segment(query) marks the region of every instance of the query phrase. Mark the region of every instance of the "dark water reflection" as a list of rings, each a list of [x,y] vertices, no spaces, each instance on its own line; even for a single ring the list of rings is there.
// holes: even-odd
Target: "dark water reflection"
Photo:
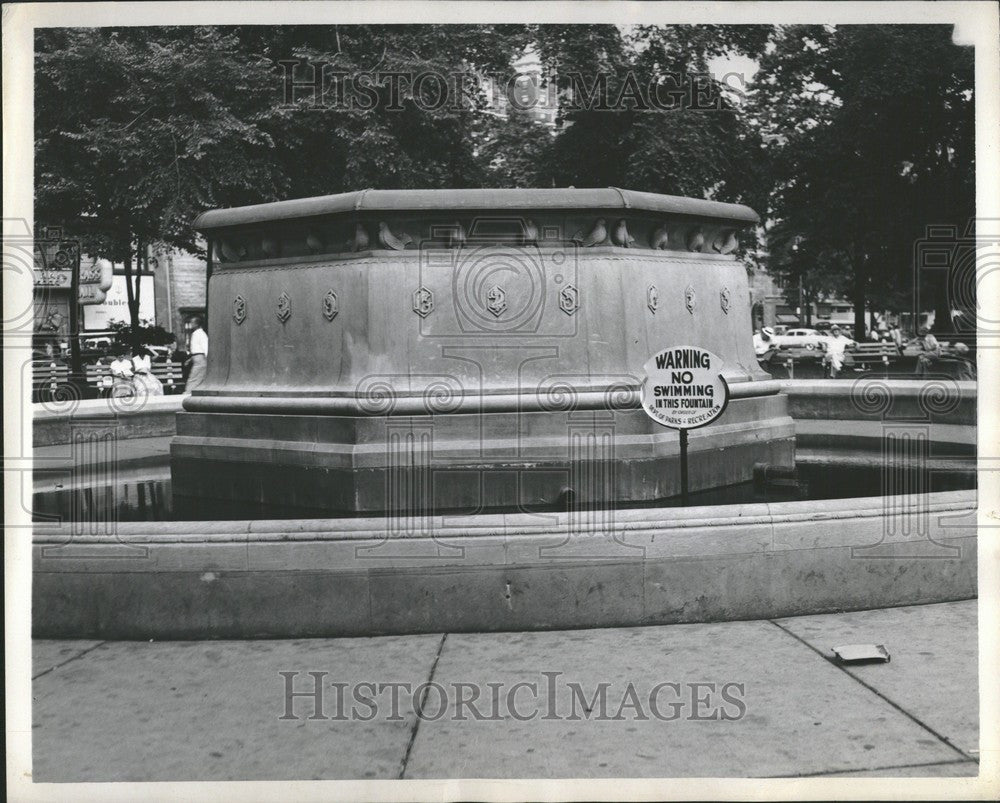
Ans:
[[[321,510],[284,508],[244,502],[234,503],[196,501],[173,498],[170,478],[161,475],[156,479],[130,478],[110,486],[46,490],[33,494],[33,521],[56,522],[62,520],[94,522],[115,521],[119,522],[254,519],[330,518],[329,513]],[[711,506],[813,499],[817,500],[880,495],[895,488],[895,493],[970,489],[977,487],[974,462],[967,468],[927,472],[893,472],[891,486],[887,486],[887,478],[880,466],[864,467],[811,463],[798,466],[801,488],[779,487],[757,488],[750,482],[692,493],[687,501],[690,506]],[[619,507],[675,507],[683,504],[679,496]],[[525,512],[552,512],[556,507],[549,505],[525,508]],[[437,511],[454,514],[503,511],[458,511]]]

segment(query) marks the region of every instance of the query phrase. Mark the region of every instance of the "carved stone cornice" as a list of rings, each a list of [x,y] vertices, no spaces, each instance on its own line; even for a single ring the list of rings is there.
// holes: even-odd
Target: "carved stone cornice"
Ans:
[[[590,248],[598,247],[729,255],[739,247],[738,231],[757,222],[757,215],[745,206],[619,190],[565,190],[502,190],[370,191],[207,212],[197,218],[195,225],[212,243],[213,256],[220,267],[236,263],[267,262],[314,256],[336,257],[369,252],[432,249],[467,249],[491,245],[532,248],[565,247]]]

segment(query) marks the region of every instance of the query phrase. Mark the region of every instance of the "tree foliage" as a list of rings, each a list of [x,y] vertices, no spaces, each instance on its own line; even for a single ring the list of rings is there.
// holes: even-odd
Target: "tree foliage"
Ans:
[[[914,276],[914,249],[931,225],[955,224],[962,232],[974,213],[973,51],[953,44],[951,26],[795,26],[778,30],[772,50],[763,57],[750,107],[760,131],[761,159],[769,165],[772,181],[769,189],[771,272],[786,278],[786,286],[796,288],[799,278],[821,291],[839,290],[847,293],[855,305],[855,336],[863,336],[865,307],[900,309],[911,304],[916,281],[925,281],[923,297],[934,296],[939,327],[950,322],[948,294],[929,277]],[[788,244],[797,237],[803,259],[790,259]]]
[[[72,228],[82,220],[106,234],[101,253],[131,266],[145,244],[161,243],[198,252],[192,221],[204,209],[376,187],[616,186],[750,204],[767,220],[770,270],[810,297],[849,293],[861,315],[866,302],[898,308],[913,296],[912,249],[929,223],[952,223],[962,229],[974,210],[973,52],[953,44],[948,26],[763,26],[465,25],[332,26],[40,29],[36,34],[36,211],[38,222]],[[530,47],[538,54],[560,104],[560,125],[554,133],[515,112],[502,119],[483,112],[482,75],[512,76],[511,63]],[[723,84],[706,73],[714,58],[729,54],[760,61],[753,85]],[[377,75],[429,76],[423,82],[381,83]],[[138,285],[128,281],[133,324],[138,324]],[[450,102],[435,105],[444,80]]]
[[[643,26],[624,33],[614,26],[540,26],[536,29],[538,45],[547,65],[557,73],[561,104],[570,109],[564,115],[566,126],[547,155],[542,183],[563,186],[625,186],[648,191],[754,203],[757,185],[747,157],[751,133],[741,112],[741,86],[724,86],[707,71],[710,58],[724,54],[760,55],[766,43],[769,29],[763,26]],[[595,82],[607,81],[602,96]]]

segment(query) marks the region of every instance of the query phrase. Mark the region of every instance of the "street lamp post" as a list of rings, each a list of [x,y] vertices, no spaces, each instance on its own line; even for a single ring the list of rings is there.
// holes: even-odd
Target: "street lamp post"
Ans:
[[[806,321],[809,317],[804,311],[804,300],[803,277],[800,269],[798,279],[798,305],[796,309],[796,313],[800,326],[805,325]],[[799,250],[799,246],[803,238],[797,234],[793,242],[792,249],[793,254],[797,254]]]

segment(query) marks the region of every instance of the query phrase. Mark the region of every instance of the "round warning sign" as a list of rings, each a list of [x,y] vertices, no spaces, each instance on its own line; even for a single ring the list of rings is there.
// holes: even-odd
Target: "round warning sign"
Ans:
[[[659,424],[677,429],[690,429],[706,425],[720,416],[726,408],[729,398],[728,386],[721,373],[722,360],[707,350],[692,346],[674,346],[655,353],[644,366],[645,376],[642,393],[643,410]]]

